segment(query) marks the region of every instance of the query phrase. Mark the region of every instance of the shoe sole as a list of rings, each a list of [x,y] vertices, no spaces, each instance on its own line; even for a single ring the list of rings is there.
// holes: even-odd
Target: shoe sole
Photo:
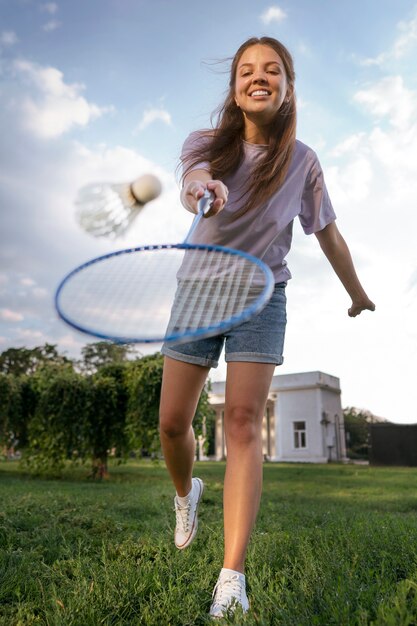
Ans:
[[[182,550],[188,547],[193,541],[196,535],[198,527],[198,511],[200,502],[203,494],[204,488],[204,484],[202,480],[198,478],[194,479],[197,480],[200,488],[199,496],[197,502],[195,517],[191,532],[187,540],[183,544],[179,545],[175,542],[176,549]]]
[[[250,605],[246,608],[238,602],[238,603],[225,607],[218,612],[214,613],[212,607],[210,608],[209,617],[213,620],[224,619],[232,616],[237,609],[241,609],[244,614],[248,613],[250,609]]]

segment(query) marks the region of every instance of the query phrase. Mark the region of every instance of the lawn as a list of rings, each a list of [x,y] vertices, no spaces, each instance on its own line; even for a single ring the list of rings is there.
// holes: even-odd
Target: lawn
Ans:
[[[198,463],[196,472],[206,483],[198,537],[190,548],[180,553],[173,545],[173,490],[163,464],[134,461],[112,468],[109,482],[91,483],[84,469],[68,470],[63,480],[40,480],[23,475],[15,462],[0,462],[0,625],[19,626],[37,624],[82,626],[105,625],[194,626],[213,623],[207,616],[213,587],[222,563],[222,482],[224,463]],[[248,592],[252,607],[248,616],[227,623],[284,626],[336,626],[365,625],[410,626],[417,623],[417,471],[405,468],[370,468],[365,466],[265,464],[264,469],[264,491],[260,514],[250,547],[247,564]]]

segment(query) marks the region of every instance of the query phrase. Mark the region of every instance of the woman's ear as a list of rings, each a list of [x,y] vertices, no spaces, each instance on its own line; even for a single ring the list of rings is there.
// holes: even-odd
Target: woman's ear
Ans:
[[[294,94],[294,91],[293,86],[288,86],[285,98],[285,102],[287,102],[288,103],[292,98]]]

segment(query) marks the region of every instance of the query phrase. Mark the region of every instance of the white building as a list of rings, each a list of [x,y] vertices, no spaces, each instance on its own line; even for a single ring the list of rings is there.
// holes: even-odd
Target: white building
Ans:
[[[325,463],[329,461],[347,461],[343,414],[341,404],[341,393],[339,378],[317,371],[304,373],[279,375],[273,377],[267,402],[263,423],[263,452],[266,460],[288,462],[306,462]],[[216,460],[224,459],[227,453],[224,432],[224,423],[225,382],[217,382],[212,384],[210,395],[210,402],[216,411],[215,446],[215,454]]]

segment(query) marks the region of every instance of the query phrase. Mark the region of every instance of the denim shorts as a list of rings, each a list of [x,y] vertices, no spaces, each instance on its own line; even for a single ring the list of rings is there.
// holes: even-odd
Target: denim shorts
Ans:
[[[206,367],[217,367],[223,346],[225,346],[225,361],[268,363],[278,365],[283,364],[283,351],[286,323],[286,295],[285,290],[286,282],[276,284],[272,297],[262,311],[249,320],[223,334],[216,336],[176,345],[164,344],[161,350],[162,354],[177,360]]]

